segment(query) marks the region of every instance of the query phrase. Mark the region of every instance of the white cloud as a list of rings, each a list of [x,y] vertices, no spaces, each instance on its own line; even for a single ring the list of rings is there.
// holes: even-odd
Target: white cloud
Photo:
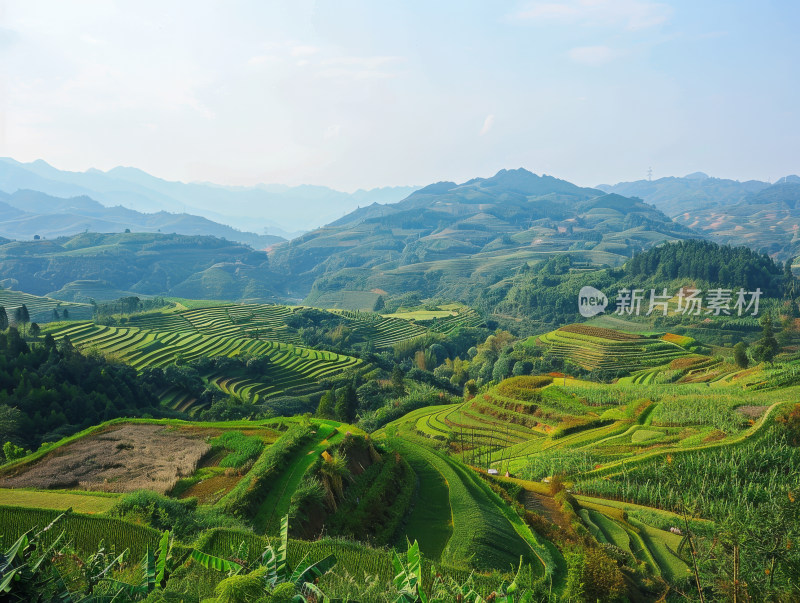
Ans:
[[[618,52],[606,46],[600,45],[594,46],[577,47],[570,50],[568,55],[574,62],[591,66],[595,66],[605,64],[619,56]]]
[[[671,9],[667,4],[642,0],[568,0],[563,2],[535,2],[513,15],[513,19],[528,21],[586,25],[593,26],[621,26],[629,30],[640,30],[666,22],[671,15]]]
[[[344,56],[325,59],[320,64],[330,66],[336,66],[359,67],[367,69],[375,69],[382,66],[399,61],[401,57],[387,56],[369,56],[365,57],[349,56]]]
[[[337,138],[340,134],[341,130],[341,126],[338,124],[334,124],[327,127],[324,133],[324,139],[330,139]]]
[[[494,114],[488,114],[485,119],[482,127],[480,131],[479,135],[482,136],[486,135],[492,128],[494,123],[495,118]]]
[[[314,55],[319,52],[319,48],[315,46],[307,45],[298,45],[291,48],[291,56],[296,57],[309,57]]]
[[[248,64],[252,66],[258,66],[266,64],[280,62],[280,58],[274,55],[257,55],[252,57],[248,60]]]

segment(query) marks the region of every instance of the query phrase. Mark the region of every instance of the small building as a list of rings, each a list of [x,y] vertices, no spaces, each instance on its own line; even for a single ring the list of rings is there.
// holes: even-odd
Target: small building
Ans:
[[[497,469],[491,468],[488,469],[488,474],[491,475],[497,475],[499,474]]]

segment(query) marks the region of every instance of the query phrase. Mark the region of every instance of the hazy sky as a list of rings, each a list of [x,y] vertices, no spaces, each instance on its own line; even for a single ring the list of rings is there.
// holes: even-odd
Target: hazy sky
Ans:
[[[772,179],[800,171],[799,1],[692,0],[669,2],[638,0],[576,0],[543,2],[346,1],[226,2],[0,0],[0,154],[24,161],[41,158],[61,169],[80,170],[130,165],[167,179],[242,184],[262,182],[323,184],[344,190],[489,176],[500,168],[522,167],[588,185],[643,178],[651,165],[656,177],[702,170],[718,177]]]

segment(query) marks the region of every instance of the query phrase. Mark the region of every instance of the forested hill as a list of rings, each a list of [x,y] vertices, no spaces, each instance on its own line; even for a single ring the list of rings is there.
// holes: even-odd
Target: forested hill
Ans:
[[[266,253],[223,239],[207,236],[168,235],[155,233],[125,233],[113,234],[83,233],[76,236],[25,242],[13,241],[0,244],[0,285],[38,295],[52,294],[55,298],[77,301],[112,299],[131,294],[169,295],[205,299],[236,299],[249,298],[270,299],[275,297],[276,275],[270,270]]]
[[[764,291],[774,294],[779,293],[783,282],[784,274],[780,267],[767,255],[760,254],[746,247],[729,247],[706,241],[691,240],[657,247],[633,257],[625,266],[624,272],[627,276],[644,279],[648,282],[671,282],[681,279],[693,282],[700,282],[729,288],[744,287],[751,289],[758,287]]]
[[[781,303],[787,296],[796,297],[798,280],[769,257],[745,247],[732,247],[701,240],[686,240],[656,247],[633,257],[622,268],[590,271],[579,270],[570,256],[563,255],[534,266],[524,266],[516,275],[482,291],[477,303],[484,311],[533,323],[534,329],[545,325],[556,326],[585,320],[579,315],[577,300],[580,289],[584,286],[592,286],[604,292],[612,301],[617,291],[625,288],[662,291],[664,287],[674,296],[680,287],[690,286],[705,290],[716,288],[753,291],[759,287],[768,303]],[[708,316],[704,315],[697,320],[705,320]]]
[[[563,180],[519,170],[502,170],[490,178],[478,178],[459,184],[444,181],[422,188],[399,203],[363,208],[321,229],[315,230],[274,249],[270,254],[273,268],[289,276],[296,294],[305,294],[314,287],[312,300],[341,289],[382,290],[392,295],[416,290],[424,296],[437,295],[466,300],[476,287],[497,282],[527,261],[536,261],[568,251],[579,264],[590,265],[620,265],[635,253],[661,242],[699,236],[688,228],[674,223],[658,210],[640,200],[580,187]]]

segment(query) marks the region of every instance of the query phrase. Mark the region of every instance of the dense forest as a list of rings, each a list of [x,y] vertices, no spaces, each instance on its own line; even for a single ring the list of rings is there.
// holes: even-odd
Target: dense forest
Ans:
[[[51,442],[103,421],[119,417],[143,416],[159,410],[159,400],[139,379],[135,370],[128,366],[110,363],[98,355],[80,353],[65,339],[57,344],[49,334],[40,342],[29,345],[12,326],[5,332],[0,332],[0,440],[28,449],[36,449],[44,442]]]

